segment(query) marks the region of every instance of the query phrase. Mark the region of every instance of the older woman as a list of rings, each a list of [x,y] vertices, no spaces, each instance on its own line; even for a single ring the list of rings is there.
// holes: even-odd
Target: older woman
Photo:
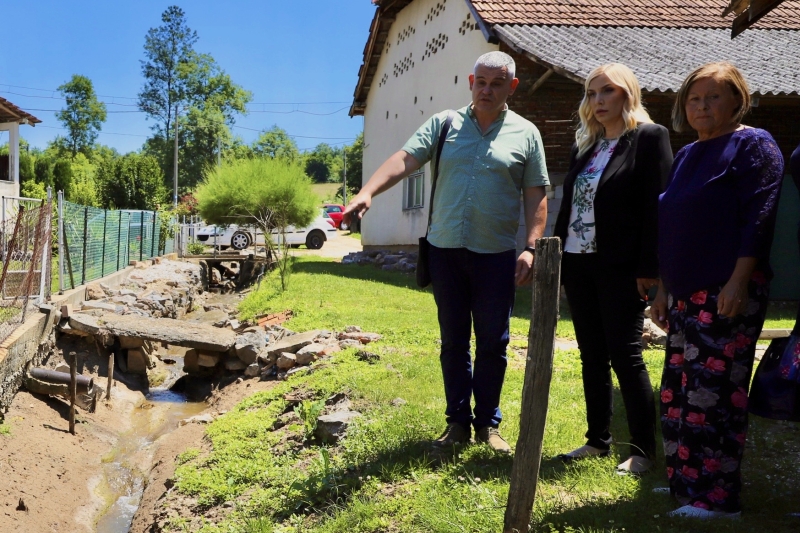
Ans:
[[[580,125],[564,185],[565,192],[554,233],[564,241],[562,276],[580,351],[588,428],[586,444],[559,457],[565,461],[609,455],[612,438],[610,427],[612,415],[612,368],[618,378],[631,434],[630,456],[618,466],[619,471],[641,473],[651,468],[655,450],[656,409],[650,379],[643,359],[641,342],[646,292],[657,283],[656,210],[658,196],[667,177],[672,160],[668,131],[664,127],[654,124],[642,105],[640,86],[633,72],[623,64],[607,64],[594,69],[586,79],[584,97],[579,108]]]
[[[699,140],[681,149],[675,158],[667,188],[659,199],[659,256],[661,283],[650,314],[661,327],[668,326],[666,357],[661,390],[661,419],[670,491],[682,505],[672,515],[702,518],[737,517],[740,512],[740,467],[746,438],[748,390],[756,343],[764,323],[771,272],[769,260],[780,187],[783,174],[783,158],[774,140],[766,131],[741,125],[750,107],[750,91],[741,73],[730,63],[711,63],[698,68],[686,78],[676,97],[672,115],[675,131],[696,130]]]

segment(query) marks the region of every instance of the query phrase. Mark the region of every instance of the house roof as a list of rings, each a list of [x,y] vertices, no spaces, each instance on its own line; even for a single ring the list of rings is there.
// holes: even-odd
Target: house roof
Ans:
[[[729,0],[627,0],[623,2],[616,0],[470,0],[486,24],[517,24],[656,27],[697,28],[730,28],[733,16],[723,18],[721,14],[729,4]],[[764,29],[800,29],[800,1],[786,0],[774,9],[770,15],[759,20],[754,27]]]
[[[790,59],[800,57],[800,0],[760,0],[759,4],[769,1],[771,10],[766,17],[762,11],[753,21],[741,22],[753,0],[577,0],[465,0],[488,40],[498,37],[519,52],[569,78],[581,82],[591,69],[602,63],[616,61],[628,64],[636,73],[646,90],[677,90],[684,76],[699,65],[707,62],[728,59],[744,70],[753,90],[761,94],[800,94],[800,78],[791,68]],[[368,94],[391,26],[397,13],[414,0],[380,0],[371,25],[350,115],[364,115]],[[752,24],[752,28],[731,42],[730,29],[737,14],[738,31]],[[735,11],[722,15],[731,4],[738,6]]]
[[[517,51],[571,79],[582,82],[592,69],[598,65],[611,62],[624,63],[634,71],[643,89],[647,91],[677,91],[686,75],[699,65],[714,61],[729,60],[742,70],[752,91],[762,95],[800,94],[800,78],[796,58],[800,56],[800,36],[797,31],[752,29],[731,40],[728,29],[686,28],[664,28],[517,25],[498,25],[494,28],[501,40]]]
[[[31,126],[37,123],[41,123],[41,120],[23,110],[4,98],[0,97],[0,123],[15,122],[22,122],[25,118]]]

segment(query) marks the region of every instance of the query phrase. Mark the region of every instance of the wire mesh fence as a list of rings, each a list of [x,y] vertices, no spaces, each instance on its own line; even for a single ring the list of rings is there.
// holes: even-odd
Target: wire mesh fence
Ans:
[[[52,202],[18,197],[3,197],[0,202],[0,341],[5,340],[28,315],[35,303],[41,302],[48,298],[50,293],[52,220]]]
[[[128,266],[131,261],[146,260],[159,255],[174,252],[174,218],[159,212],[136,210],[107,210],[64,201],[59,193],[61,236],[59,247],[59,290],[69,289],[106,276]]]

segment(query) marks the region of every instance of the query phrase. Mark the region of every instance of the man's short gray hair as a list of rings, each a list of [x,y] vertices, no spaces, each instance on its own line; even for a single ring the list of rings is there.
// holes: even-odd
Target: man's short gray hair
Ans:
[[[476,62],[473,71],[473,75],[478,67],[482,66],[493,69],[506,67],[510,78],[515,78],[516,66],[514,59],[509,55],[500,51],[493,51],[484,54],[479,57]]]

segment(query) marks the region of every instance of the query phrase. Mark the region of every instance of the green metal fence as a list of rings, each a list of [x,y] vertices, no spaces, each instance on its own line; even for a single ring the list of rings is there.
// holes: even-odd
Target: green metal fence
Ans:
[[[157,212],[133,210],[108,210],[71,203],[63,200],[59,192],[59,289],[63,291],[103,277],[128,266],[131,261],[144,260],[173,251],[174,241],[168,229],[173,225],[172,219],[163,220],[164,214]]]

